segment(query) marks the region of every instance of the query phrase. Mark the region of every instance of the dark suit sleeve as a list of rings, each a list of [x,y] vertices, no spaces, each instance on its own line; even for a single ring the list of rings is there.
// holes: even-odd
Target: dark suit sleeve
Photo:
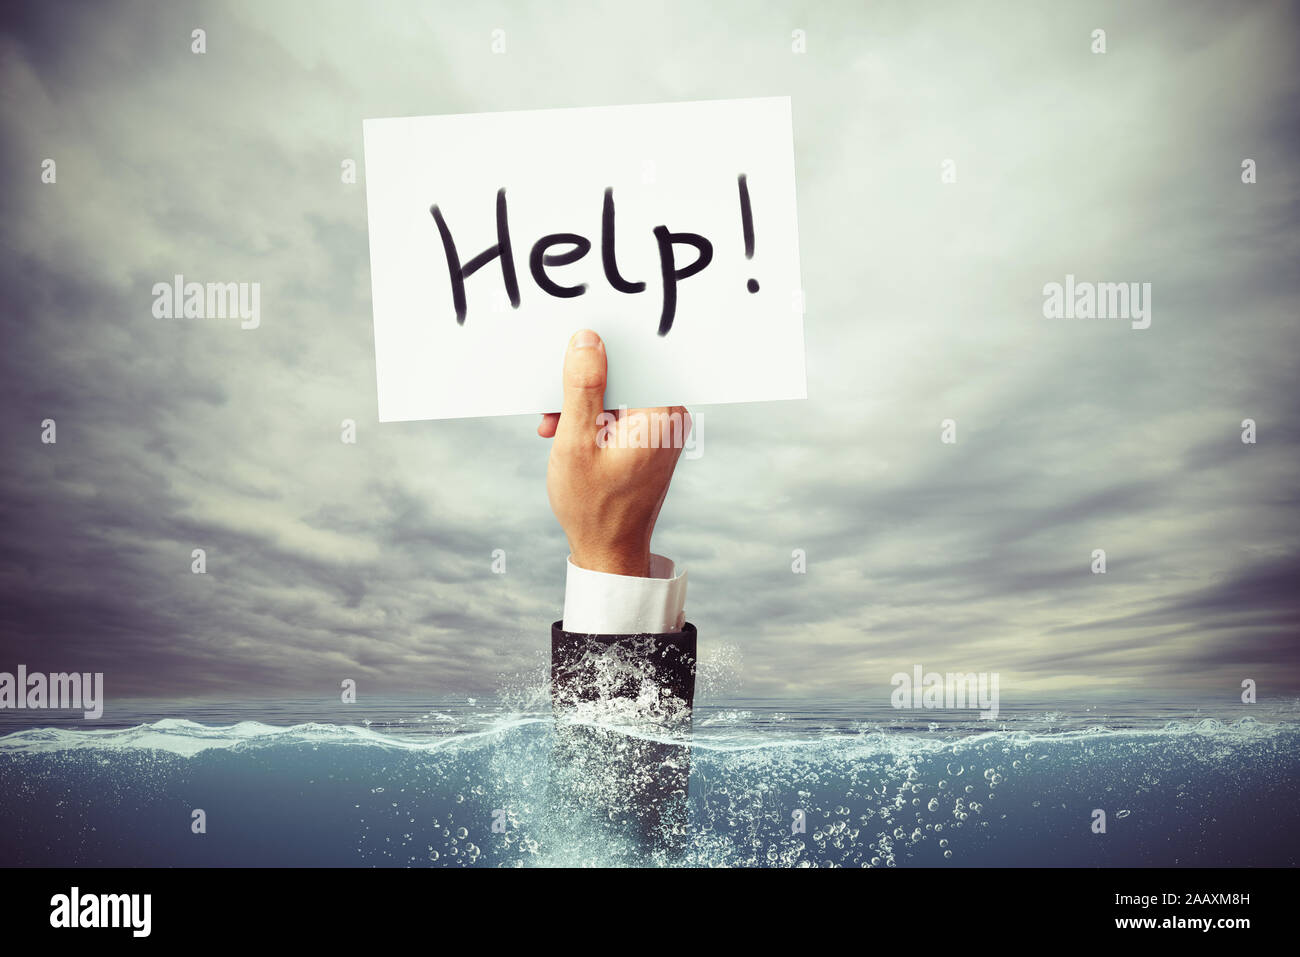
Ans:
[[[688,710],[693,704],[696,667],[696,627],[688,621],[681,631],[661,634],[617,635],[594,635],[566,632],[558,620],[552,624],[552,701],[557,709],[569,704],[611,697],[636,697],[643,693],[645,681],[650,679],[656,686],[664,703],[682,703]]]
[[[567,632],[557,621],[552,626],[552,701],[556,724],[550,765],[549,802],[565,811],[557,819],[575,823],[583,838],[606,827],[674,856],[684,852],[689,828],[690,734],[696,670],[696,628],[687,622],[681,631],[663,634],[597,635]],[[630,733],[617,727],[628,714],[622,706],[626,701],[636,721],[647,719],[676,735],[674,740]],[[566,713],[588,702],[596,702],[597,723],[565,721]],[[603,727],[599,722],[604,702],[611,702],[615,727]]]

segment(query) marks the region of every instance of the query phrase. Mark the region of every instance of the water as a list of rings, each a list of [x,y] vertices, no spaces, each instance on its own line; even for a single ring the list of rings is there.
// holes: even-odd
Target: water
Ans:
[[[822,704],[738,699],[697,705],[689,737],[588,715],[556,724],[544,692],[477,699],[388,698],[354,706],[307,701],[119,703],[93,723],[50,712],[0,711],[0,863],[32,865],[205,865],[512,866],[574,865],[839,866],[982,866],[1295,865],[1300,857],[1300,815],[1294,795],[1300,739],[1300,700],[1244,705],[1230,697],[1208,704],[1204,695],[1133,700],[1052,700],[1004,708],[994,723],[967,711],[902,711],[844,701]],[[206,834],[191,833],[194,808],[206,813]],[[1094,808],[1106,813],[1106,833],[1092,833]]]

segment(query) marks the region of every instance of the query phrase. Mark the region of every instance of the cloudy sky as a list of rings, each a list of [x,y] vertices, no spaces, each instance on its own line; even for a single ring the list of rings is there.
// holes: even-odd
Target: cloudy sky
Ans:
[[[546,504],[546,453],[532,418],[378,424],[361,132],[366,117],[778,95],[793,97],[810,399],[701,409],[703,456],[680,463],[654,546],[689,569],[688,618],[699,626],[703,659],[727,688],[749,695],[878,696],[898,669],[999,671],[1003,697],[1068,689],[1177,687],[1230,693],[1248,676],[1267,691],[1300,689],[1298,340],[1300,13],[1291,3],[1045,4],[463,3],[5,4],[0,35],[4,306],[0,385],[0,670],[103,671],[109,695],[332,696],[348,676],[365,689],[483,694],[542,664],[563,599],[565,541]],[[261,283],[261,326],[154,319],[152,285],[174,276]],[[1066,278],[1152,283],[1152,324],[1043,318],[1043,285]],[[355,446],[339,441],[343,418],[359,423]],[[206,549],[207,575],[191,574],[192,549]],[[1258,443],[1241,443],[1242,419],[1258,422]],[[358,183],[341,183],[340,163],[354,158]],[[192,29],[206,30],[207,53],[191,53]],[[806,550],[807,574],[791,573],[792,550]],[[57,421],[57,443],[40,442],[45,418]],[[1106,30],[1106,54],[1091,53],[1093,29]],[[507,574],[490,572],[496,548],[507,551]],[[957,443],[939,441],[946,418],[957,421]],[[505,30],[507,53],[491,53],[492,30]],[[1258,183],[1241,183],[1245,158],[1256,161]],[[1090,571],[1096,548],[1106,549],[1107,574]],[[806,31],[806,53],[792,53],[792,30]],[[44,159],[56,160],[57,181],[41,182]]]

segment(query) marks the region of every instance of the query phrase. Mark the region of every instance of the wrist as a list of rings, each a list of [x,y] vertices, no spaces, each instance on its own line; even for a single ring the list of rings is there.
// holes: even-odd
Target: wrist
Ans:
[[[585,549],[571,548],[571,560],[574,565],[587,570],[611,574],[645,578],[650,576],[650,550],[647,544],[644,548],[618,549]]]

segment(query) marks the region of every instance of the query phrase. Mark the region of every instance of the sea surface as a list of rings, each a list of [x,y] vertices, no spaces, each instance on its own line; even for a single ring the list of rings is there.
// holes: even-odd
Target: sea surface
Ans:
[[[389,697],[351,705],[314,701],[115,701],[98,722],[64,712],[0,711],[0,865],[532,867],[537,866],[627,866],[860,867],[1296,865],[1300,857],[1300,699],[1243,704],[1230,695],[1218,702],[1196,695],[1055,699],[1007,707],[991,722],[972,711],[896,711],[887,704],[736,699],[698,702],[689,729],[668,732],[616,716],[553,716],[546,694],[477,698]]]

